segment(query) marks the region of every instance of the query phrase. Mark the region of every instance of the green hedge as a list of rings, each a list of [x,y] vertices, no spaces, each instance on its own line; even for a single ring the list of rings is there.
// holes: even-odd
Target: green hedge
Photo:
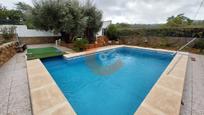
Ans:
[[[156,36],[161,37],[165,36],[172,37],[195,37],[195,35],[201,32],[202,32],[202,37],[204,37],[204,28],[162,28],[146,29],[140,29],[128,28],[124,28],[122,29],[118,28],[118,33],[120,37],[127,36]]]
[[[200,49],[200,51],[201,53],[204,49],[204,39],[199,39],[194,45],[193,47],[199,49]]]

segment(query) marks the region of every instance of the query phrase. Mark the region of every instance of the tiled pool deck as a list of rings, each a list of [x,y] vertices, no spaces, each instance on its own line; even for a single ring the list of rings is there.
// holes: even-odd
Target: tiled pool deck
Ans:
[[[31,115],[31,110],[28,83],[27,76],[26,61],[25,57],[25,53],[18,53],[13,57],[6,63],[1,67],[0,68],[0,115]]]
[[[0,68],[0,115],[28,115],[32,114],[31,111],[27,77],[26,71],[27,71],[25,62],[24,53],[22,53],[15,56]],[[181,106],[181,110],[180,115],[204,115],[203,107],[204,109],[204,98],[203,100],[204,94],[203,90],[204,84],[204,56],[197,55],[191,54],[190,57],[195,57],[196,61],[188,60],[188,66],[186,78],[185,83],[183,98],[184,105]],[[32,86],[36,89],[32,91],[42,91],[35,95],[37,97],[45,97],[38,100],[36,103],[42,105],[37,108],[37,110],[42,110],[44,107],[44,111],[40,114],[50,113],[55,114],[68,114],[68,109],[71,110],[68,103],[62,103],[67,100],[61,95],[57,95],[56,92],[61,93],[60,91],[56,91],[58,87],[54,88],[56,90],[41,90],[47,86],[44,86],[37,88],[39,86],[36,84]],[[168,74],[171,75],[163,77],[158,81],[161,85],[154,87],[151,92],[154,91],[162,92],[169,91],[172,93],[166,93],[167,97],[170,96],[174,98],[173,94],[178,96],[175,96],[180,98],[178,91],[182,90],[175,88],[180,85],[174,81],[180,81],[184,78],[169,77],[175,74],[174,70]],[[166,102],[171,102],[171,100],[162,100],[161,98],[157,99],[156,98],[156,102],[147,100],[149,98],[155,98],[153,94],[149,93],[148,97],[145,100],[140,108],[139,108],[138,112],[146,112],[139,115],[148,115],[152,114],[158,115],[160,114],[165,115],[163,109],[168,108],[164,103],[161,108],[156,105]],[[31,67],[35,71],[35,75],[31,79],[37,83],[50,83],[50,85],[46,85],[51,88],[56,85],[48,76],[50,76],[47,71],[41,72],[46,69],[44,67],[40,68],[38,64]],[[43,100],[48,100],[49,104],[42,104]],[[172,82],[168,83],[164,82],[165,79],[169,79]],[[33,60],[33,62],[39,63],[43,64],[38,60]],[[57,96],[53,101],[51,99],[53,95]],[[41,78],[34,78],[36,74],[36,76],[41,76]],[[46,108],[51,103],[50,109]],[[180,111],[175,110],[175,115]],[[171,87],[167,87],[164,85],[170,85]],[[33,109],[33,113],[36,114],[35,112],[34,107]],[[176,105],[180,104],[179,100]],[[178,63],[178,65],[182,65],[182,63]],[[172,108],[169,108],[170,112],[171,112]],[[41,70],[35,70],[34,68],[39,69]],[[43,73],[42,76],[38,74]],[[56,102],[57,97],[59,100]],[[177,80],[172,80],[176,78]],[[53,94],[52,96],[48,94]],[[47,96],[43,95],[46,94]],[[54,104],[59,103],[56,105]]]
[[[184,88],[183,92],[183,96],[182,100],[184,104],[185,105],[182,105],[180,114],[183,115],[204,115],[204,55],[202,55],[190,54],[189,58],[187,71]],[[191,58],[193,58],[196,60],[191,60]]]

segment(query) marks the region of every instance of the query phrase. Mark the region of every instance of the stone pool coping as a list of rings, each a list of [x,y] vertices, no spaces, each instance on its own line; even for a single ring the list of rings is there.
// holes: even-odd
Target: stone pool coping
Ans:
[[[64,57],[66,58],[70,58],[79,56],[92,54],[98,52],[108,50],[122,47],[135,48],[140,49],[144,49],[153,51],[164,52],[168,52],[175,53],[175,51],[167,50],[163,49],[159,49],[149,48],[136,46],[124,45],[111,45],[113,46],[108,46],[104,47],[91,49],[87,51],[81,52],[76,52],[68,54],[65,54]]]
[[[187,53],[178,52],[166,69],[162,74],[158,80],[145,98],[135,113],[135,115],[179,115],[183,90],[184,82],[188,59]],[[32,60],[28,61],[27,60],[28,76],[30,89],[32,108],[34,115],[48,114],[57,115],[57,114],[64,115],[77,115],[71,106],[71,105],[65,97],[51,76],[42,63],[39,59]],[[124,47],[144,49],[162,52],[170,52],[174,53],[175,51],[160,49],[147,48],[135,46],[121,45],[116,45],[114,46],[110,46],[94,49],[88,51],[77,53],[73,53],[64,55],[64,57],[69,58],[75,57],[83,55],[88,55],[96,52],[103,51],[115,48]]]
[[[182,53],[177,53],[177,54],[165,70],[160,77],[143,101],[140,106],[137,110],[134,115],[179,115],[180,111],[182,97],[184,85],[186,71],[187,67],[188,59],[188,54]]]
[[[39,59],[34,59],[36,60],[30,60],[26,62],[27,64],[27,69],[29,85],[31,100],[32,109],[33,115],[76,115],[75,111],[73,109],[70,104],[61,91],[51,76],[42,63]]]

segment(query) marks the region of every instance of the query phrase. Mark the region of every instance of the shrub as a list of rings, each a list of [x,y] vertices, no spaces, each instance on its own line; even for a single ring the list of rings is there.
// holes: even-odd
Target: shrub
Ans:
[[[145,28],[143,29],[127,28],[118,28],[118,36],[154,36],[161,37],[165,36],[172,37],[195,37],[195,34],[198,33],[202,32],[204,31],[204,28],[147,28],[149,29]],[[199,36],[201,37],[204,37],[204,34],[203,33]]]
[[[202,52],[204,48],[204,39],[200,39],[194,44],[194,48],[200,49],[200,52]]]
[[[86,47],[88,44],[89,43],[87,39],[83,38],[76,38],[76,40],[74,42],[74,50],[77,51],[83,51]]]
[[[118,31],[116,26],[114,25],[110,25],[107,30],[106,33],[107,37],[111,40],[117,40],[118,38]]]
[[[8,41],[12,38],[13,38],[15,34],[15,29],[17,28],[13,26],[11,27],[4,27],[2,30],[2,35],[4,39],[4,40]]]

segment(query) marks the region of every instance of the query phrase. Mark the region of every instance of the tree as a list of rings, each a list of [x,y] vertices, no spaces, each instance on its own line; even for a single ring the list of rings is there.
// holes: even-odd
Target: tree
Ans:
[[[95,36],[96,34],[100,29],[102,25],[102,12],[96,8],[94,4],[89,0],[88,0],[83,7],[83,11],[84,17],[87,17],[87,26],[85,30],[85,35],[88,39],[90,43],[91,42],[95,41]]]
[[[61,33],[61,34],[63,38],[66,42],[70,42],[73,38],[82,36],[83,35],[83,31],[85,30],[87,18],[83,16],[82,11],[82,10],[78,1],[76,0],[63,1],[55,0],[42,0],[44,1],[39,1],[35,2],[33,10],[33,14],[34,24],[37,28],[48,31],[53,31],[56,33]]]
[[[32,12],[33,8],[29,5],[23,2],[18,2],[16,5],[16,9],[21,12],[22,12],[23,16],[22,14],[23,18],[23,24],[27,25],[28,28],[35,28],[33,24],[33,17]]]
[[[62,5],[57,2],[58,1],[50,0],[52,1],[44,0],[42,1],[37,1],[34,3],[34,7],[32,11],[33,17],[33,23],[35,26],[35,27],[39,29],[48,31],[49,30],[57,32],[60,32],[59,28],[63,25],[60,20],[62,13],[62,6],[59,5]]]
[[[7,9],[1,5],[0,6],[0,24],[22,24],[21,20],[22,22],[22,12],[21,12],[17,10],[12,10],[14,9],[10,10]]]
[[[29,5],[23,2],[18,2],[16,5],[16,9],[22,12],[23,13],[30,13],[32,11],[32,7]]]
[[[7,10],[4,6],[0,5],[0,19],[2,20],[7,18]]]
[[[63,16],[62,16],[63,18],[61,19],[62,21],[65,25],[61,28],[65,34],[66,33],[69,37],[69,39],[78,38],[76,37],[81,37],[85,34],[84,33],[87,23],[87,18],[83,16],[82,12],[82,8],[80,6],[79,2],[75,0],[73,0],[71,1],[66,3],[64,8],[62,9],[63,11]]]
[[[193,21],[187,17],[184,16],[184,14],[180,14],[176,16],[177,17],[173,16],[169,17],[167,20],[166,26],[169,27],[184,27],[192,24]]]

